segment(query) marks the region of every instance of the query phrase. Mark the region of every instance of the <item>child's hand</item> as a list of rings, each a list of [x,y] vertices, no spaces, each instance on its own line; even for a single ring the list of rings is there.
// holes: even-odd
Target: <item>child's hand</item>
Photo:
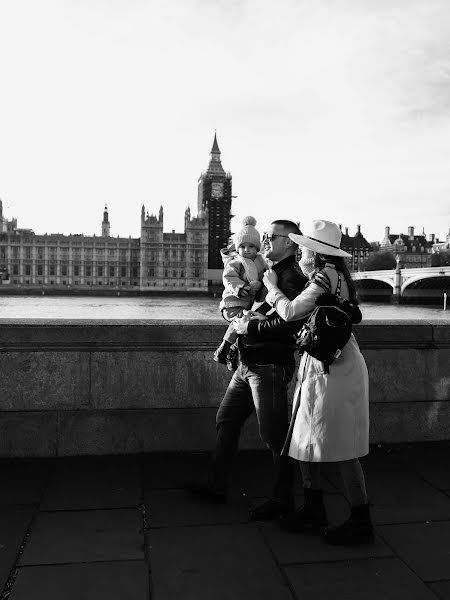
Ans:
[[[244,314],[242,317],[233,319],[232,325],[237,334],[243,335],[247,334],[248,330],[248,324],[250,320],[248,314]]]
[[[249,295],[250,287],[251,286],[246,285],[239,289],[238,296],[241,297],[245,297]]]

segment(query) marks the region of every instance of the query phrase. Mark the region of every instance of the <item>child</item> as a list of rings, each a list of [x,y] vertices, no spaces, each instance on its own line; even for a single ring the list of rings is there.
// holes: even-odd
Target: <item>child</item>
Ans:
[[[265,260],[259,252],[261,244],[259,232],[255,229],[256,221],[253,216],[247,216],[242,220],[243,227],[233,237],[233,245],[221,251],[224,264],[223,280],[224,290],[220,307],[222,314],[227,321],[231,321],[235,317],[242,317],[244,309],[251,308],[256,294],[261,287],[261,281],[263,274],[267,267]],[[227,364],[227,357],[232,344],[236,341],[237,335],[231,323],[226,332],[222,343],[214,354],[214,360],[223,364]]]

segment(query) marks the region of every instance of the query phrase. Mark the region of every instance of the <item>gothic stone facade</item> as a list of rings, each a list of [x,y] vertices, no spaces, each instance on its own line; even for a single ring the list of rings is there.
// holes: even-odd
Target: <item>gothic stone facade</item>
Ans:
[[[208,229],[205,217],[191,218],[189,208],[185,214],[185,233],[163,233],[163,211],[161,207],[158,219],[152,215],[145,217],[143,206],[141,220],[141,238],[115,238],[105,235],[98,237],[94,236],[53,234],[37,235],[32,231],[19,229],[0,233],[0,270],[4,284],[20,288],[59,288],[79,290],[94,289],[157,291],[207,291],[207,277]],[[108,215],[105,209],[102,231],[108,233],[105,225]]]
[[[220,152],[215,135],[208,170],[199,179],[198,216],[192,217],[189,207],[185,212],[184,233],[163,233],[163,209],[161,205],[158,216],[147,214],[143,205],[141,213],[141,238],[111,238],[108,210],[105,205],[100,238],[95,236],[52,234],[36,235],[32,230],[18,229],[16,220],[8,221],[3,217],[1,199],[0,204],[0,283],[11,287],[31,289],[42,288],[73,290],[119,290],[166,292],[208,292],[208,261],[222,269],[220,249],[227,244],[229,234],[231,202],[231,175],[224,172],[220,160]]]
[[[140,290],[146,290],[151,289],[161,291],[207,291],[208,287],[207,267],[208,257],[208,223],[205,215],[191,217],[189,207],[185,213],[185,233],[163,233],[163,210],[161,206],[158,217],[146,214],[143,206],[141,215],[140,274]]]

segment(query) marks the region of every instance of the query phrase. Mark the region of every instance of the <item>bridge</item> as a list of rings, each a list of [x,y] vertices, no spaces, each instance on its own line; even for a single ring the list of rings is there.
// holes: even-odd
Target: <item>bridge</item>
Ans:
[[[394,299],[398,299],[405,294],[406,290],[411,289],[420,289],[420,282],[428,281],[427,283],[431,284],[429,288],[441,294],[446,291],[450,292],[450,266],[415,268],[401,268],[398,264],[395,269],[358,272],[352,273],[352,277],[356,283],[358,288],[367,287],[362,285],[358,285],[358,282],[371,281],[383,282],[392,288]]]

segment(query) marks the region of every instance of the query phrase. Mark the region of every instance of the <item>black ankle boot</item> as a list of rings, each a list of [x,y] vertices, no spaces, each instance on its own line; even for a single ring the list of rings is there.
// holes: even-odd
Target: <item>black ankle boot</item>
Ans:
[[[287,499],[284,501],[273,499],[271,499],[251,510],[249,514],[250,521],[254,521],[273,520],[278,519],[287,514],[293,511],[294,504],[293,499]]]
[[[222,364],[227,364],[227,358],[229,351],[231,347],[231,343],[225,340],[223,340],[223,341],[219,347],[215,351],[213,356],[213,360]]]
[[[214,490],[209,484],[200,483],[198,482],[189,481],[184,483],[184,489],[194,496],[200,501],[210,504],[226,504],[226,492]]]
[[[323,495],[322,490],[304,488],[305,498],[305,504],[295,511],[287,514],[279,519],[279,525],[282,530],[292,532],[306,532],[304,531],[317,532],[327,526],[327,517],[325,507],[323,501]]]
[[[373,527],[370,515],[369,503],[352,507],[350,517],[343,523],[335,527],[327,529],[324,534],[324,538],[327,543],[334,545],[346,545],[369,544],[374,542],[374,536]]]

